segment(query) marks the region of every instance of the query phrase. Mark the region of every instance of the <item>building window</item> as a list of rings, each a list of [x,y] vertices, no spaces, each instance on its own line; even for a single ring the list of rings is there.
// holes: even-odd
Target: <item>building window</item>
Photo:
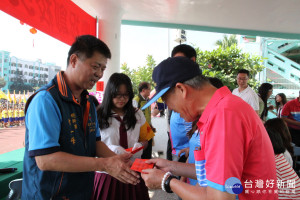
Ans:
[[[24,75],[27,75],[27,72],[24,72]]]
[[[28,68],[28,65],[26,63],[25,68]]]
[[[45,71],[48,71],[48,68],[45,68]]]
[[[22,67],[22,64],[18,64],[18,67]]]
[[[33,66],[31,65],[30,64],[29,69],[33,69]]]

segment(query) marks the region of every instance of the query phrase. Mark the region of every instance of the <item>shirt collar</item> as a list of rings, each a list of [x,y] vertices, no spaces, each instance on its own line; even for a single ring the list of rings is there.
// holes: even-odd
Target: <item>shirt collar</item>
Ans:
[[[248,91],[250,87],[248,84],[247,87],[243,90],[240,92],[238,88],[238,93],[243,93],[248,92]]]
[[[198,127],[202,124],[206,123],[211,112],[222,99],[226,96],[232,93],[230,91],[225,85],[217,90],[216,91],[205,108],[204,111],[201,116],[197,124],[198,126]]]
[[[66,83],[63,75],[64,73],[64,71],[61,71],[57,73],[55,79],[54,77],[54,81],[58,88],[61,96],[62,96],[62,98],[70,101],[74,101],[77,104],[79,104],[76,100],[71,91],[71,90]],[[81,94],[81,99],[83,100],[86,95],[87,100],[89,98],[88,96],[88,92],[87,90],[83,90],[83,92]]]
[[[140,93],[139,95],[142,99],[147,101],[148,99],[149,98],[144,98]]]

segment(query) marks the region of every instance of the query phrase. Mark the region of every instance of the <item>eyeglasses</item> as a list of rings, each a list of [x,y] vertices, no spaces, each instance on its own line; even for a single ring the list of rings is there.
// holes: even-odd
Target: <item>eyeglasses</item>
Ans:
[[[119,99],[121,99],[123,96],[124,99],[128,99],[129,98],[129,94],[127,93],[123,94],[117,94],[113,97]]]
[[[248,80],[248,78],[237,78],[237,80],[244,81]]]

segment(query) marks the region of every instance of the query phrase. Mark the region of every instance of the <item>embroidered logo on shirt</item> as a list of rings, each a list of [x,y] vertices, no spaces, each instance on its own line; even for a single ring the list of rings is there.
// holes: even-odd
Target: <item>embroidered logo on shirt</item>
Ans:
[[[71,139],[71,143],[74,145],[76,142],[75,138],[73,136]]]

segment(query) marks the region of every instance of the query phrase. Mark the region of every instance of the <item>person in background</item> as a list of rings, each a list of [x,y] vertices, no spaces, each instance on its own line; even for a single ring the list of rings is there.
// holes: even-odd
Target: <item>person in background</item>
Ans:
[[[163,102],[161,98],[159,98],[156,102],[156,107],[159,111],[160,117],[166,116],[165,115],[165,111],[167,108],[167,107],[164,102]]]
[[[85,200],[90,199],[93,191],[94,177],[95,171],[104,171],[123,182],[133,184],[137,184],[139,178],[138,174],[130,169],[129,162],[132,155],[129,153],[117,155],[108,148],[101,140],[96,110],[87,90],[92,89],[97,81],[102,77],[108,61],[111,56],[110,51],[106,44],[94,36],[90,35],[77,36],[70,49],[68,54],[66,71],[61,71],[52,79],[50,83],[42,87],[28,99],[25,108],[25,122],[26,126],[25,141],[25,151],[23,165],[22,199],[83,199]]]
[[[25,117],[24,112],[24,108],[23,104],[22,104],[19,110],[20,121],[20,125],[23,125],[24,123],[25,118],[24,115]]]
[[[264,125],[268,130],[272,130],[273,132],[277,132],[281,137],[283,144],[286,150],[285,151],[283,154],[286,159],[291,166],[292,168],[293,166],[293,161],[292,157],[294,156],[294,150],[292,145],[291,144],[292,141],[290,133],[286,124],[282,119],[278,118],[274,118],[266,121]]]
[[[14,113],[13,108],[14,107],[10,106],[8,112],[8,118],[9,124],[8,122],[9,125],[7,126],[12,127],[13,126],[14,120]]]
[[[268,111],[274,109],[274,106],[272,105],[269,106],[268,107],[267,102],[269,98],[272,94],[273,90],[273,86],[271,84],[267,83],[263,83],[258,89],[259,107],[259,115],[262,120],[262,121],[266,121],[266,119],[268,115]]]
[[[191,122],[201,117],[197,123],[200,134],[200,140],[201,144],[194,153],[196,164],[181,163],[162,159],[152,159],[145,162],[155,164],[156,168],[152,169],[143,170],[141,175],[149,189],[156,189],[161,188],[165,191],[175,193],[183,199],[226,199],[234,200],[237,194],[226,189],[229,189],[225,183],[229,178],[234,177],[240,180],[244,188],[244,184],[249,181],[253,183],[259,179],[264,182],[268,180],[276,181],[276,175],[275,158],[271,142],[260,119],[251,106],[240,98],[233,95],[227,87],[223,87],[218,89],[211,85],[208,79],[202,75],[200,68],[196,63],[185,57],[174,57],[165,60],[155,67],[153,72],[152,77],[156,84],[156,94],[142,109],[150,105],[160,97],[165,101],[169,108],[181,114],[185,121]],[[257,188],[252,188],[252,192],[248,194],[243,190],[238,191],[240,200],[246,199],[275,200],[279,196],[274,192],[277,188],[276,183],[273,188],[268,188],[269,192],[263,195],[256,192]],[[198,182],[200,186],[192,186],[176,179],[174,175],[196,179],[196,173]],[[201,187],[204,181],[208,187]],[[262,188],[266,189],[266,185]]]
[[[3,126],[2,112],[3,108],[1,104],[0,105],[0,128],[4,127]]]
[[[185,162],[187,158],[187,156],[182,153],[179,157],[179,151],[188,147],[189,145],[189,140],[187,136],[187,134],[192,127],[192,122],[187,122],[181,117],[179,113],[172,111],[171,111],[168,116],[169,120],[169,125],[170,129],[168,133],[169,139],[171,146],[172,160],[174,161]],[[197,55],[195,50],[192,46],[184,44],[180,44],[175,47],[172,51],[171,56],[174,57],[186,57],[188,58],[194,62],[196,62],[196,59]]]
[[[234,95],[238,96],[244,100],[246,102],[255,110],[258,115],[259,113],[259,101],[258,96],[248,84],[248,82],[250,75],[249,71],[244,69],[242,69],[238,71],[237,78],[237,83],[239,87],[233,90],[232,93]]]
[[[139,90],[139,94],[137,96],[136,95],[132,101],[133,106],[140,109],[142,107],[146,104],[149,99],[150,94],[151,90],[151,86],[150,83],[146,82],[140,82],[138,90]],[[152,112],[151,109],[151,107],[148,107],[148,108],[142,111],[148,123],[153,131],[154,132],[156,132],[156,130],[152,125],[151,116],[151,112],[156,113],[156,114],[159,112],[157,108],[154,108]],[[152,147],[154,143],[154,138],[151,138],[148,142],[149,145],[146,146],[144,150],[142,156],[143,159],[151,159],[152,155]]]
[[[117,154],[121,154],[126,153],[126,149],[133,147],[132,151],[141,147],[147,147],[149,141],[145,138],[141,140],[141,135],[148,135],[147,130],[141,127],[145,126],[150,127],[145,118],[143,111],[132,106],[132,100],[134,96],[131,81],[127,75],[120,73],[113,73],[109,79],[105,90],[103,100],[98,111],[98,118],[101,135],[101,139],[111,150]],[[122,183],[105,172],[96,172],[95,175],[93,199],[117,200],[121,199],[125,200],[140,199],[149,199],[148,190],[142,178],[137,185],[131,185]],[[133,159],[141,157],[143,151],[142,150],[133,155]],[[149,138],[153,137],[154,135],[150,133]],[[140,130],[145,130],[144,134]]]
[[[281,117],[287,124],[292,137],[292,142],[298,146],[300,146],[300,97],[300,90],[299,92],[299,96],[295,99],[290,101],[285,104],[282,110]]]
[[[5,105],[2,111],[2,115],[3,125],[4,128],[8,128],[9,124],[8,123],[8,118],[9,120],[8,115],[8,111],[6,106]]]
[[[20,122],[19,117],[19,111],[17,106],[15,106],[14,110],[14,114],[15,118],[14,123],[15,126],[19,126],[20,123],[19,120]]]
[[[274,126],[276,121],[272,121],[269,124],[267,120],[266,125],[267,123],[266,129],[268,133],[270,140],[271,140],[275,156],[276,170],[277,181],[275,181],[275,185],[277,182],[278,188],[278,199],[295,199],[299,200],[300,198],[300,180],[298,176],[286,158],[284,154],[286,152],[286,148],[283,141],[282,140],[281,134],[279,131],[282,129],[277,129],[272,126],[273,124]],[[285,123],[281,123],[282,125]]]
[[[276,114],[278,118],[281,118],[282,109],[285,104],[287,103],[287,99],[285,94],[283,93],[278,93],[275,97],[276,112],[277,110]]]

